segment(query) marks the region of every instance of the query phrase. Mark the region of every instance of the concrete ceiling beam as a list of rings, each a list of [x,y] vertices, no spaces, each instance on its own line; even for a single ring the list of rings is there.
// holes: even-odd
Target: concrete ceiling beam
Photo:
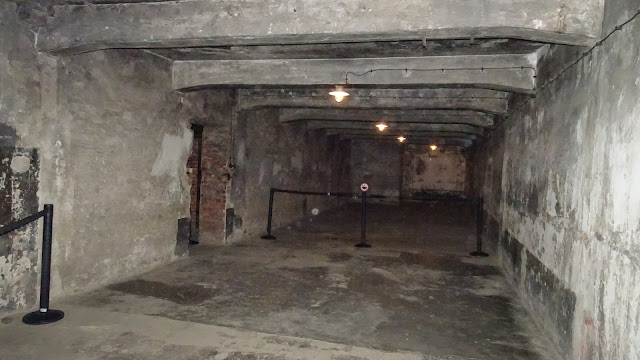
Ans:
[[[383,41],[410,39],[509,38],[575,45],[592,45],[601,32],[602,16],[602,0],[509,0],[470,1],[466,0],[397,0],[370,0],[365,2],[338,0],[251,0],[247,1],[225,0],[192,0],[186,1],[141,2],[55,6],[55,14],[39,32],[37,47],[40,51],[57,53],[90,51],[108,48],[141,48],[289,44]]]
[[[488,127],[493,126],[494,122],[493,116],[484,113],[473,111],[421,110],[382,110],[360,109],[325,109],[303,108],[285,108],[279,110],[280,121],[285,123],[289,122],[305,120],[344,121],[361,122],[389,122],[445,124],[457,124],[484,127]]]
[[[483,128],[469,125],[453,124],[408,123],[395,122],[387,122],[388,131],[421,132],[447,132],[462,133],[481,137],[484,133]],[[375,127],[376,122],[360,122],[320,121],[315,121],[311,120],[307,122],[307,129],[312,130],[316,130],[321,129],[325,130],[346,131],[372,131],[377,133],[379,131]]]
[[[428,85],[433,86],[464,86],[530,93],[534,88],[538,53],[514,54],[383,58],[319,59],[214,60],[188,61],[177,61],[173,63],[173,90],[182,90],[210,86],[235,86],[250,85],[283,86],[309,86],[342,84],[361,85],[404,86]]]
[[[445,132],[423,131],[391,131],[377,132],[374,130],[338,129],[327,129],[326,134],[330,136],[335,135],[356,136],[360,135],[364,136],[381,137],[379,136],[386,137],[391,136],[396,138],[400,136],[411,137],[443,138],[462,138],[472,140],[479,138],[475,135],[462,132]]]
[[[509,100],[509,93],[505,92],[485,89],[450,89],[446,88],[434,89],[365,89],[361,88],[349,89],[350,96],[342,102],[338,103],[328,93],[332,89],[328,87],[320,89],[296,89],[292,90],[278,89],[239,89],[238,94],[239,109],[248,110],[272,107],[283,108],[287,107],[292,108],[300,107],[313,108],[376,109],[380,110],[403,109],[407,110],[436,109],[459,110],[471,110],[497,114],[506,113]]]
[[[405,141],[401,144],[410,145],[427,145],[436,144],[441,147],[446,145],[453,146],[469,147],[473,145],[474,141],[466,138],[443,138],[424,136],[407,136]],[[396,136],[380,136],[358,135],[336,135],[341,140],[356,140],[379,141],[394,142],[400,144]]]

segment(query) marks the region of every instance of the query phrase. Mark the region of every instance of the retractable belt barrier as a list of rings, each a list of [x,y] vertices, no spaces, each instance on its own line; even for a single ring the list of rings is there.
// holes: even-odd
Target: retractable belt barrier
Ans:
[[[40,306],[39,310],[26,314],[21,320],[26,324],[33,325],[39,325],[51,323],[61,320],[64,316],[64,311],[49,309],[50,287],[51,260],[53,224],[53,204],[45,204],[42,211],[6,225],[0,228],[0,236],[6,234],[30,223],[42,217],[44,218],[43,225],[42,261],[41,266]]]
[[[309,191],[289,190],[274,188],[270,188],[269,199],[269,203],[266,232],[261,238],[267,240],[275,240],[276,238],[272,233],[272,225],[274,201],[274,197],[275,193],[281,193],[306,195],[342,197],[361,198],[361,241],[354,246],[361,248],[368,248],[372,246],[366,242],[367,199],[385,199],[389,198],[402,200],[425,201],[454,201],[475,202],[476,214],[476,251],[471,252],[469,255],[483,257],[490,256],[482,250],[483,243],[482,239],[483,223],[483,197],[471,198],[458,198],[443,196],[417,197],[399,197],[380,195],[368,195],[369,185],[363,182],[360,187],[361,193],[331,192],[317,192]]]

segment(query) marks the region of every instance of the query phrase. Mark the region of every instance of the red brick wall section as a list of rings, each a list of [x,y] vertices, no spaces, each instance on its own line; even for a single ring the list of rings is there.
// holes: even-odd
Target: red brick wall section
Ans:
[[[200,224],[200,243],[219,244],[224,243],[225,217],[225,205],[227,188],[229,184],[228,156],[230,140],[230,130],[228,126],[204,126],[202,144],[202,165]]]

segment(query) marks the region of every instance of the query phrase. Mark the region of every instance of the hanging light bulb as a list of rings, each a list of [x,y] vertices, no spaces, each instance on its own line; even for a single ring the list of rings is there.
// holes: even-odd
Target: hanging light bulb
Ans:
[[[402,136],[400,136],[396,139],[400,141],[399,142],[403,143],[406,139],[405,137],[401,135]]]
[[[433,151],[437,150],[438,146],[434,144],[432,145],[430,145],[430,149]]]
[[[339,103],[343,101],[346,96],[349,96],[349,93],[345,92],[342,86],[336,86],[335,90],[329,93],[330,95],[334,96],[335,100],[335,101]]]
[[[381,132],[387,129],[388,127],[389,126],[384,123],[380,123],[376,125],[375,125],[378,129]]]

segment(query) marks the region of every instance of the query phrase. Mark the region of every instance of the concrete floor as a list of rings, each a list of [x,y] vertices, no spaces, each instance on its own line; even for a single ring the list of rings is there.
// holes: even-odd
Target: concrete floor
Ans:
[[[327,359],[346,360],[369,359],[506,359],[523,360],[556,358],[544,350],[550,348],[537,334],[495,264],[495,258],[474,258],[466,255],[475,247],[475,219],[467,205],[415,204],[398,205],[371,204],[369,214],[369,240],[374,247],[360,250],[352,246],[359,240],[359,208],[355,205],[298,222],[289,228],[276,230],[277,241],[254,240],[227,247],[194,247],[189,257],[138,277],[79,296],[55,301],[55,307],[66,311],[67,317],[59,323],[38,327],[22,325],[18,316],[4,317],[0,325],[0,359],[93,359]]]

